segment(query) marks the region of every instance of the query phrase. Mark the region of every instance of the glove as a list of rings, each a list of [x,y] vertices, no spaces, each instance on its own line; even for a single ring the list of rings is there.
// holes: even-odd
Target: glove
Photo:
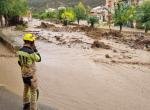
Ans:
[[[31,45],[31,49],[32,48],[34,52],[38,52],[38,49],[37,51],[34,41]]]
[[[38,52],[39,51],[35,48],[37,47],[35,47],[33,48],[34,52]]]
[[[37,62],[41,62],[41,55],[38,53],[37,54],[40,58],[40,60]]]
[[[18,61],[18,64],[21,68],[21,63],[22,62]]]
[[[30,48],[32,48],[34,52],[38,52],[38,50],[37,50],[35,45],[34,45]]]

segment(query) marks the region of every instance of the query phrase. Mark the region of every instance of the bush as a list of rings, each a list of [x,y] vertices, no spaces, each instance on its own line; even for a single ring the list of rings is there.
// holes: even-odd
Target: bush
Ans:
[[[146,34],[148,31],[149,29],[150,31],[150,1],[145,1],[142,5],[138,7],[137,12],[137,16],[138,20],[142,25],[140,26],[144,26]]]
[[[96,25],[95,24],[99,22],[99,18],[95,16],[89,16],[87,20],[88,23],[88,25],[89,23],[92,28]]]
[[[62,15],[66,10],[66,8],[64,7],[59,7],[57,11],[57,18],[58,20],[62,20]]]
[[[48,18],[48,14],[45,12],[44,12],[40,14],[39,18],[43,20]]]
[[[49,11],[51,12],[47,12],[47,18],[51,20],[53,20],[57,19],[57,12],[55,11]]]
[[[136,23],[136,28],[139,29],[144,29],[143,23],[140,22],[142,21],[137,20]]]
[[[39,13],[33,13],[32,16],[34,18],[39,19],[40,15]]]
[[[67,8],[69,9],[67,9],[62,13],[61,17],[63,21],[63,23],[65,26],[69,24],[68,23],[75,21],[76,17],[74,12],[73,9]]]

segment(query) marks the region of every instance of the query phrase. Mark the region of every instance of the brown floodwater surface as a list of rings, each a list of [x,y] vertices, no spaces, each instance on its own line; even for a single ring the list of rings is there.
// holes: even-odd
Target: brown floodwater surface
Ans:
[[[37,64],[37,73],[39,82],[40,94],[40,102],[44,103],[60,110],[149,110],[150,106],[149,101],[150,103],[150,94],[149,96],[150,90],[150,69],[140,66],[133,66],[125,64],[114,64],[98,63],[98,64],[94,62],[90,59],[89,55],[94,53],[90,50],[86,50],[71,48],[67,48],[54,45],[44,42],[37,42],[37,47],[42,57],[42,62]],[[5,57],[0,57],[0,84],[4,85],[10,90],[18,95],[21,95],[23,86],[19,67],[17,63],[17,57],[11,57],[7,58]],[[0,54],[12,54],[5,46],[0,43]]]

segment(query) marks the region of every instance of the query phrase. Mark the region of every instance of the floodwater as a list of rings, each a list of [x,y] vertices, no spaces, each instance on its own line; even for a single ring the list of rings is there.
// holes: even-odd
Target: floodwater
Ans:
[[[59,110],[149,110],[150,106],[149,101],[150,103],[150,94],[149,96],[150,90],[150,70],[146,67],[126,65],[122,65],[101,63],[96,63],[91,60],[89,56],[91,54],[93,54],[93,52],[89,50],[71,48],[67,48],[58,46],[44,42],[38,42],[37,47],[42,57],[42,62],[37,64],[37,73],[39,82],[40,94],[40,102],[44,103],[50,106]],[[0,84],[6,87],[13,92],[21,96],[22,90],[22,85],[21,76],[19,68],[17,64],[17,58],[13,57],[6,57],[2,55],[0,58]],[[4,45],[0,44],[0,54],[12,54]]]
[[[23,85],[21,81],[22,80],[21,77],[20,71],[19,67],[17,63],[17,59],[13,53],[0,42],[0,86],[3,86],[10,90],[14,93],[19,94],[21,95],[20,91],[22,90],[22,85]]]

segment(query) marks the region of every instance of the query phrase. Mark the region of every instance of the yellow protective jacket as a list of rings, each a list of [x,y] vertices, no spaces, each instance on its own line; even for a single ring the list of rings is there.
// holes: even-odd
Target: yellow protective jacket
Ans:
[[[25,77],[34,76],[34,75],[36,71],[35,62],[40,62],[41,61],[41,57],[39,53],[31,48],[30,46],[26,45],[24,45],[18,52],[18,64],[20,65],[23,77]]]

